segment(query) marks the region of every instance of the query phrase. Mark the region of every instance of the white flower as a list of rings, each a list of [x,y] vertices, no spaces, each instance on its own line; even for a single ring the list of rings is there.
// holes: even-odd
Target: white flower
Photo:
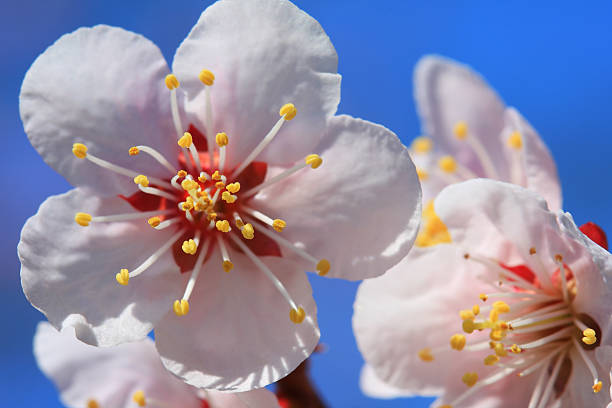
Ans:
[[[378,275],[405,257],[416,235],[421,199],[417,176],[407,150],[393,133],[378,125],[346,116],[334,116],[341,91],[336,52],[318,22],[285,0],[221,0],[207,9],[175,54],[172,75],[156,45],[139,35],[105,25],[81,29],[62,37],[35,61],[24,79],[20,99],[21,115],[27,135],[44,160],[77,188],[67,193],[49,198],[24,226],[18,250],[22,266],[21,277],[25,294],[56,328],[74,326],[79,339],[102,347],[142,339],[155,327],[156,346],[166,367],[194,386],[239,391],[262,387],[286,375],[311,353],[319,338],[315,305],[305,270],[333,277],[355,280]]]
[[[422,184],[425,209],[423,213],[424,224],[416,242],[416,246],[426,246],[448,241],[448,232],[439,222],[433,211],[432,202],[438,192],[448,185],[456,182],[479,177],[509,182],[531,189],[542,195],[553,210],[561,209],[561,190],[555,164],[547,148],[537,133],[515,108],[507,107],[493,89],[485,82],[483,78],[467,66],[439,56],[426,56],[417,63],[414,75],[415,101],[421,118],[424,136],[414,139],[410,149]]]
[[[265,389],[249,391],[242,393],[224,393],[216,391],[206,391],[192,387],[171,375],[162,365],[157,354],[153,341],[147,338],[141,341],[108,348],[93,347],[77,340],[73,328],[69,327],[59,332],[46,322],[40,322],[34,338],[34,353],[39,367],[58,387],[62,402],[70,408],[134,408],[141,406],[156,408],[180,407],[185,408],[270,408],[279,406],[273,393]]]
[[[435,209],[449,230],[453,243],[417,249],[383,276],[362,283],[358,292],[353,323],[357,340],[368,366],[363,372],[362,387],[366,393],[385,397],[413,395],[437,395],[436,407],[510,408],[515,407],[602,407],[609,403],[609,374],[612,364],[612,255],[579,231],[568,213],[550,211],[543,198],[522,187],[480,178],[444,188],[435,201]]]

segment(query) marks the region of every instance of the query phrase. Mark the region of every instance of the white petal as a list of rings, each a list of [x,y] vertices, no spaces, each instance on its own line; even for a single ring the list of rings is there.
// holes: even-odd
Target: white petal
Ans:
[[[230,393],[214,391],[207,391],[207,400],[213,408],[272,408],[279,407],[278,400],[274,393],[264,388],[250,391],[234,393]]]
[[[365,364],[362,368],[360,376],[360,387],[364,394],[370,397],[385,399],[388,399],[400,397],[408,397],[412,395],[412,393],[392,386],[383,381],[377,376],[372,367],[367,364]]]
[[[25,130],[32,144],[47,163],[66,178],[73,186],[86,186],[99,192],[112,194],[135,190],[131,179],[112,173],[84,160],[77,159],[71,152],[73,142],[82,142],[88,147],[90,153],[119,165],[132,168],[153,176],[164,174],[165,169],[148,157],[131,158],[127,152],[131,146],[145,144],[169,155],[168,160],[176,161],[176,144],[172,131],[168,92],[163,80],[169,69],[159,49],[144,37],[115,27],[96,26],[92,28],[82,28],[63,36],[38,57],[25,76],[20,95],[20,111]]]
[[[569,383],[567,384],[566,391],[571,402],[570,407],[603,407],[610,402],[610,394],[606,391],[610,389],[610,377],[609,379],[610,366],[604,367],[600,374],[600,379],[603,384],[602,390],[598,393],[592,392],[593,379],[587,367],[584,363],[577,350],[572,350],[571,354],[572,362],[572,372]],[[593,353],[589,353],[590,357],[594,358]]]
[[[115,197],[103,199],[76,189],[62,195],[50,197],[41,206],[37,214],[27,221],[22,231],[18,251],[22,266],[21,271],[22,286],[29,301],[38,309],[43,312],[56,328],[74,326],[80,339],[91,344],[108,346],[144,338],[156,322],[170,309],[171,303],[182,290],[186,278],[179,273],[170,253],[161,258],[141,275],[131,281],[127,287],[119,285],[115,279],[115,274],[122,268],[134,269],[167,240],[171,232],[152,230],[145,220],[117,223],[94,223],[87,227],[76,225],[73,215],[80,210],[97,215],[124,213],[130,211],[130,206],[123,200]]]
[[[506,123],[514,129],[521,133],[523,140],[523,163],[527,181],[526,186],[542,195],[547,201],[549,207],[553,210],[559,210],[562,206],[561,188],[555,163],[548,149],[538,134],[522,115],[515,108],[508,108],[505,113]]]
[[[199,127],[203,130],[205,108],[203,94],[204,85],[198,79],[199,71],[205,68],[212,71],[216,78],[211,90],[214,122],[213,133],[226,132],[230,140],[228,147],[228,167],[233,167],[241,162],[261,140],[279,118],[279,110],[285,103],[293,103],[298,111],[297,117],[285,124],[272,144],[258,158],[274,165],[289,163],[311,152],[323,134],[326,119],[335,113],[340,97],[340,77],[337,73],[337,57],[334,47],[318,22],[286,0],[260,0],[254,1],[220,0],[208,8],[177,51],[172,67],[188,95],[187,109],[197,120]]]
[[[231,258],[235,268],[228,273],[222,271],[220,255],[213,254],[197,284],[190,300],[190,310],[188,315],[179,317],[172,313],[167,315],[155,329],[156,346],[166,367],[172,372],[194,386],[219,390],[246,391],[265,386],[285,376],[310,355],[320,338],[316,322],[316,308],[306,274],[296,270],[288,261],[278,258],[269,258],[264,261],[284,285],[297,304],[302,306],[307,317],[299,326],[289,320],[290,307],[271,282],[242,254],[232,250]]]
[[[482,77],[467,66],[440,56],[429,55],[421,59],[417,64],[414,75],[415,97],[418,111],[421,117],[424,133],[432,138],[441,151],[454,156],[460,163],[476,172],[480,176],[485,176],[484,172],[472,150],[465,142],[456,140],[452,129],[458,122],[463,121],[467,123],[470,136],[478,139],[490,156],[502,180],[509,180],[509,166],[503,150],[506,145],[500,145],[498,137],[503,129],[504,104],[496,93],[485,81]]]
[[[133,393],[140,390],[144,391],[146,397],[162,400],[172,406],[188,408],[201,408],[196,389],[189,386],[174,377],[162,366],[152,341],[148,339],[111,348],[105,348],[89,346],[77,340],[73,328],[67,328],[61,333],[45,322],[40,322],[34,338],[34,352],[39,367],[58,387],[62,402],[72,408],[82,408],[87,406],[88,400],[95,399],[101,407],[130,408],[135,406],[132,400]]]
[[[281,235],[293,242],[300,243],[315,257],[328,259],[332,265],[328,276],[354,280],[380,275],[404,257],[414,241],[420,220],[421,206],[421,191],[415,169],[406,149],[395,135],[384,127],[343,115],[332,119],[325,137],[316,151],[324,161],[318,170],[307,168],[272,187],[263,190],[251,204],[272,216],[284,219],[288,225]],[[313,270],[313,264],[303,266],[308,270]],[[291,252],[283,251],[286,256]]]

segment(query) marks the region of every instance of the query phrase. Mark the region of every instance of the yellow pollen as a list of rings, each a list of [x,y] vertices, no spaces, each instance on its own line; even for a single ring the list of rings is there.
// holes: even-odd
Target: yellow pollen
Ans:
[[[444,156],[438,161],[438,165],[441,170],[447,173],[451,173],[455,172],[457,168],[457,164],[455,160],[452,156]]]
[[[179,178],[183,178],[187,176],[188,173],[184,170],[179,170],[177,173],[177,175]]]
[[[464,309],[466,310],[461,310],[459,313],[460,318],[463,320],[472,319],[475,317],[473,311],[469,309]]]
[[[510,312],[510,306],[506,303],[502,301],[497,301],[493,303],[492,307],[500,314],[502,314]]]
[[[226,233],[230,231],[230,225],[228,221],[226,220],[219,220],[221,221],[217,221],[215,225],[216,225],[217,230],[221,231]]]
[[[326,259],[322,259],[317,263],[316,268],[317,271],[319,276],[323,276],[327,275],[330,269],[330,262]]]
[[[429,176],[428,172],[420,168],[417,168],[416,170],[418,178],[421,181],[425,181],[427,180]]]
[[[596,343],[597,339],[596,337],[596,333],[593,329],[589,328],[586,328],[582,333],[584,337],[582,337],[582,342],[588,345],[592,345]]]
[[[430,362],[434,361],[434,357],[431,352],[431,349],[429,348],[424,348],[420,350],[419,349],[418,355],[421,360],[425,362]]]
[[[222,132],[216,134],[216,139],[215,137],[216,142],[219,147],[223,147],[227,145],[228,143],[228,137],[226,133]]]
[[[486,294],[482,293],[479,296],[479,297],[483,302],[487,302],[485,301],[489,298],[488,297]]]
[[[226,188],[229,192],[233,194],[237,193],[240,189],[240,187],[241,187],[239,182],[235,182],[227,185]]]
[[[218,170],[217,170],[212,174],[211,178],[216,181],[221,180],[221,176]]]
[[[522,148],[522,143],[523,145],[521,133],[517,131],[513,131],[515,132],[512,132],[507,141],[508,146],[514,149],[518,150]]]
[[[235,223],[238,228],[242,228],[244,225],[244,223],[242,219],[238,218],[236,220],[235,218]]]
[[[460,351],[463,349],[466,343],[466,339],[465,335],[460,334],[456,334],[450,337],[450,344],[453,349]]]
[[[419,154],[430,152],[433,146],[433,143],[430,138],[424,136],[420,136],[413,140],[411,144],[411,149],[416,153],[421,153]]]
[[[99,408],[100,406],[98,402],[94,399],[89,399],[87,402],[87,408]]]
[[[221,182],[223,181],[219,181],[215,183],[215,187],[218,189],[224,189],[225,187],[225,183]]]
[[[124,286],[127,286],[129,282],[130,276],[129,278],[129,273],[128,269],[122,268],[119,273],[116,274],[116,279],[118,283]]]
[[[499,341],[503,340],[506,336],[506,333],[502,330],[492,330],[489,335],[490,339],[495,341]]]
[[[468,372],[463,375],[462,380],[468,387],[471,387],[475,385],[478,380],[478,376],[477,373],[473,372]]]
[[[175,300],[173,304],[173,310],[177,316],[183,316],[188,314],[189,312],[189,304],[187,300],[183,299],[181,300]]]
[[[208,86],[214,85],[213,84],[215,79],[215,75],[209,70],[205,69],[203,69],[199,74],[198,76],[201,82]]]
[[[497,356],[502,357],[504,357],[508,355],[507,351],[502,343],[495,343],[494,349]]]
[[[235,196],[231,195],[228,191],[224,191],[221,196],[222,196],[222,200],[228,203],[229,204],[234,203],[237,199]]]
[[[563,256],[560,254],[556,254],[554,257],[555,260],[559,262],[562,262],[563,260]]]
[[[590,328],[588,328],[584,330],[582,334],[586,337],[594,337],[596,336],[596,332],[592,329]]]
[[[194,203],[194,207],[196,211],[204,211],[206,208],[207,207],[205,203],[199,201]]]
[[[431,199],[424,207],[422,216],[423,220],[423,224],[418,234],[415,245],[419,247],[424,247],[436,245],[442,243],[448,243],[452,242],[450,235],[446,226],[436,213],[434,207],[434,203]]]
[[[182,245],[182,249],[184,253],[194,255],[197,251],[197,245],[193,239],[189,239],[189,240],[184,241]]]
[[[462,328],[466,333],[471,334],[477,327],[473,320],[471,319],[467,319],[462,321]]]
[[[601,391],[602,387],[603,386],[602,381],[597,381],[592,387],[594,393],[599,393]]]
[[[139,154],[140,150],[135,146],[132,147],[131,146],[128,152],[130,156],[134,156]]]
[[[245,223],[241,230],[242,236],[246,239],[252,240],[254,237],[255,232],[253,227],[252,224],[248,223],[246,225]]]
[[[499,361],[499,357],[496,355],[488,355],[484,360],[484,364],[488,366],[491,366],[495,364]]]
[[[475,316],[479,314],[480,313],[480,309],[479,305],[475,304],[472,308],[472,311]]]
[[[444,404],[446,405],[442,405],[437,408],[453,408],[452,405]]]
[[[92,219],[92,217],[90,214],[82,212],[77,212],[74,218],[75,222],[81,226],[85,227],[88,226]]]
[[[305,317],[305,312],[301,306],[299,306],[298,309],[293,309],[293,307],[290,311],[290,319],[293,323],[298,324],[302,323]]]
[[[283,105],[279,111],[279,115],[288,121],[293,119],[296,115],[297,114],[297,110],[293,104],[289,103],[288,103],[284,105]]]
[[[490,312],[489,315],[489,319],[491,322],[495,322],[497,321],[499,317],[499,313],[497,309],[493,308]]]
[[[143,187],[148,187],[149,183],[149,181],[147,177],[141,174],[142,175],[138,175],[133,179],[134,183]]]
[[[453,129],[453,132],[456,138],[460,140],[464,140],[467,136],[468,132],[468,126],[466,122],[464,121],[460,121],[455,124],[455,125]]]
[[[191,201],[185,201],[181,206],[182,210],[185,211],[189,211],[194,208],[193,202]]]
[[[199,185],[196,181],[189,179],[184,179],[181,183],[181,187],[186,191],[188,191],[198,189]]]
[[[204,174],[203,174],[199,176],[198,179],[200,182],[205,183],[207,180],[207,176]]]
[[[165,84],[169,90],[172,90],[178,88],[180,84],[178,80],[174,74],[168,74],[165,78]]]
[[[185,132],[183,136],[177,142],[179,146],[184,148],[188,148],[191,146],[192,142],[193,141],[192,136],[189,132]]]
[[[161,219],[159,217],[156,216],[149,218],[148,221],[147,221],[150,226],[154,228],[158,226],[161,223]]]
[[[272,225],[273,229],[278,232],[282,232],[285,227],[286,229],[287,224],[284,220],[280,219],[274,219]]]
[[[228,260],[224,260],[222,265],[223,269],[226,273],[229,273],[233,268],[233,264],[232,262]]]
[[[84,144],[80,143],[74,143],[73,146],[72,151],[75,156],[80,159],[84,159],[87,155],[87,151],[88,149]]]
[[[322,159],[319,155],[315,154],[309,154],[305,159],[305,163],[311,166],[312,169],[315,169],[319,167],[322,163]]]
[[[514,344],[510,347],[511,352],[517,354],[522,352],[522,350],[518,345]]]
[[[536,249],[535,247],[531,247],[529,250],[529,254],[532,255],[536,254]]]
[[[207,214],[207,221],[211,221],[212,219],[212,221],[216,220],[217,214],[218,213],[212,212],[211,212]]]

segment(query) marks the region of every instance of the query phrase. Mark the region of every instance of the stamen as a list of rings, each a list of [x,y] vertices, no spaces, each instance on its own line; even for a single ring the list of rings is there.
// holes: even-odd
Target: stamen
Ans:
[[[97,216],[93,217],[89,214],[80,212],[75,215],[75,220],[79,225],[84,226],[88,226],[90,222],[119,222],[147,218],[158,215],[165,215],[170,214],[174,212],[174,210],[163,210],[157,211],[140,212],[119,214],[103,216]]]
[[[245,254],[270,280],[291,307],[290,314],[290,319],[295,323],[301,323],[305,316],[304,310],[295,303],[282,283],[264,263],[260,260],[258,256],[254,254],[246,244],[234,234],[229,234],[230,237]]]
[[[554,258],[555,263],[559,266],[562,285],[563,298],[566,303],[567,303],[569,299],[569,295],[567,285],[567,280],[565,267],[563,262],[563,258],[560,254],[556,254]]]
[[[162,190],[152,187],[144,187],[142,184],[138,184],[138,188],[143,192],[149,194],[158,196],[163,197],[171,201],[176,201],[176,197],[173,195]]]
[[[281,219],[273,219],[262,213],[249,207],[243,205],[241,209],[254,217],[258,220],[266,224],[271,227],[278,232],[282,232],[287,225],[285,221]]]
[[[593,392],[598,393],[601,389],[601,383],[598,377],[597,369],[586,353],[582,347],[574,337],[572,337],[572,341],[575,347],[578,351],[581,357],[585,363],[591,374],[593,378]]]
[[[174,218],[162,221],[157,225],[155,226],[151,226],[157,230],[162,230],[172,225],[181,221],[181,219],[177,217]]]
[[[176,131],[177,139],[182,139],[184,129],[182,124],[178,107],[178,103],[176,90],[180,85],[175,75],[171,74],[166,76],[166,85],[170,91],[170,96],[171,112],[174,126]],[[187,158],[187,149],[181,146],[183,151],[184,157]],[[191,163],[186,159],[188,169],[191,168]]]
[[[548,321],[552,319],[558,319],[567,317],[571,317],[571,311],[567,308],[562,309],[558,310],[548,313],[540,314],[535,317],[523,316],[514,320],[510,321],[509,324],[514,328],[518,328],[532,325],[532,324],[544,321]]]
[[[541,322],[516,328],[513,325],[513,333],[516,334],[520,333],[520,334],[543,330],[553,328],[560,326],[565,326],[573,323],[573,318],[569,317],[570,318],[561,319],[554,321],[549,321],[555,319],[548,319]]]
[[[230,259],[227,248],[223,239],[221,235],[217,235],[217,240],[222,257],[223,261],[222,264],[223,269],[226,273],[230,272],[233,268],[233,264]]]
[[[469,389],[459,396],[449,404],[447,405],[452,407],[458,405],[462,401],[467,398],[478,390],[488,385],[492,384],[501,380],[509,375],[514,372],[517,368],[505,368],[480,381],[471,387]]]
[[[219,164],[219,172],[223,172],[225,164],[226,156],[226,147],[228,143],[228,138],[226,133],[222,132],[223,133],[217,133],[216,138],[216,143],[219,148],[220,153]]]
[[[459,140],[465,140],[470,146],[476,155],[482,166],[486,177],[493,179],[499,179],[499,176],[495,167],[491,159],[486,150],[479,140],[469,134],[468,125],[464,122],[459,122],[455,127],[455,131],[460,130],[461,132],[455,134]]]
[[[523,289],[530,290],[537,293],[539,289],[519,275],[514,274],[510,271],[505,269],[500,265],[496,262],[485,257],[480,256],[471,254],[466,254],[464,257],[469,260],[480,263],[488,267],[488,269],[492,269],[496,272],[503,277],[503,279],[513,286],[519,287]]]
[[[275,137],[281,128],[285,121],[288,121],[294,118],[297,112],[296,108],[291,104],[286,104],[280,109],[279,113],[281,117],[268,133],[242,163],[234,172],[234,176],[238,176],[263,150]]]
[[[145,396],[143,391],[138,391],[134,393],[132,397],[132,400],[141,407],[147,406],[146,405],[146,401]]]
[[[546,367],[541,370],[533,392],[532,393],[529,403],[528,408],[536,408],[536,405],[543,392],[544,384],[548,371]],[[553,356],[551,356],[541,363],[548,363]],[[519,376],[522,377],[521,373],[519,373]],[[541,365],[539,364],[536,366],[538,367]]]
[[[297,164],[275,176],[256,186],[244,193],[241,193],[242,197],[245,198],[251,196],[255,194],[261,190],[282,180],[288,177],[298,171],[306,167],[311,166],[312,170],[317,168],[322,164],[322,159],[317,155],[313,154],[306,157],[304,162]]]
[[[554,389],[554,385],[560,370],[564,359],[567,352],[561,352],[557,360],[550,375],[549,380],[544,389],[544,392],[540,401],[538,408],[544,408],[546,407]]]
[[[541,285],[545,288],[552,289],[552,284],[551,279],[544,266],[542,261],[537,252],[535,247],[531,247],[529,251],[530,256],[534,259],[537,267],[533,269]]]
[[[573,329],[573,327],[568,327],[552,334],[541,338],[535,341],[524,344],[520,344],[519,347],[523,349],[530,349],[540,347],[553,341],[570,336]]]
[[[132,278],[137,276],[144,272],[147,268],[154,264],[163,254],[166,251],[175,243],[184,232],[184,230],[179,230],[173,235],[157,250],[150,256],[139,266],[135,269],[129,273],[129,277]]]
[[[231,231],[231,227],[230,226],[229,221],[225,220],[220,220],[215,223],[217,230],[218,230],[222,232],[227,233]]]
[[[429,175],[427,171],[425,170],[420,168],[416,168],[416,170],[419,181],[423,182],[427,180],[429,177]]]
[[[206,240],[203,244],[191,274],[190,278],[188,282],[183,296],[180,303],[183,301],[188,302],[192,293],[203,265],[205,261],[206,255],[208,251],[210,240]]]
[[[212,126],[213,121],[210,88],[214,83],[215,77],[213,73],[210,70],[204,69],[199,73],[199,78],[205,86],[204,93],[205,91],[205,124],[207,141],[207,145],[209,150],[209,154],[213,157],[214,147],[213,131]]]
[[[100,408],[100,406],[96,399],[89,399],[87,402],[87,408]]]
[[[141,151],[148,154],[157,161],[170,171],[172,174],[176,174],[177,172],[176,168],[160,153],[156,150],[148,146],[142,145],[130,147],[129,152],[130,156],[137,155]]]
[[[428,153],[433,147],[433,142],[429,137],[421,136],[414,139],[410,147],[411,151],[417,154],[421,154]]]
[[[425,362],[430,362],[434,361],[434,357],[430,348],[422,348],[424,349],[419,350],[418,355],[421,360]]]

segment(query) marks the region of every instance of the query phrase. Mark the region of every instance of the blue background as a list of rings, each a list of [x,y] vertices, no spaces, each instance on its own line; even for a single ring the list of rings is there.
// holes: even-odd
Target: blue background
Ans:
[[[343,75],[342,100],[339,111],[380,123],[395,131],[407,144],[420,130],[412,96],[412,68],[421,55],[436,52],[470,64],[484,75],[509,105],[517,106],[540,133],[556,159],[564,191],[565,209],[573,213],[578,224],[591,219],[612,232],[610,173],[612,155],[610,98],[612,94],[611,9],[610,2],[593,2],[577,8],[577,3],[557,1],[548,3],[472,1],[468,2],[410,1],[312,1],[297,1],[298,5],[319,21],[331,38],[339,54],[339,72]],[[60,407],[57,395],[51,383],[38,371],[31,353],[31,342],[36,322],[44,317],[30,306],[21,292],[16,246],[22,224],[48,195],[64,192],[70,187],[61,177],[45,165],[26,139],[18,114],[18,92],[24,74],[37,55],[60,36],[81,26],[105,23],[141,33],[158,44],[169,62],[175,50],[209,1],[161,1],[3,0],[0,16],[0,129],[3,149],[0,170],[1,258],[4,264],[0,273],[0,320],[3,333],[0,337],[0,406],[39,407]],[[319,321],[328,352],[313,358],[313,376],[325,399],[334,407],[427,407],[429,399],[375,400],[362,396],[357,385],[361,361],[351,330],[352,304],[357,283],[311,278],[319,309]]]

